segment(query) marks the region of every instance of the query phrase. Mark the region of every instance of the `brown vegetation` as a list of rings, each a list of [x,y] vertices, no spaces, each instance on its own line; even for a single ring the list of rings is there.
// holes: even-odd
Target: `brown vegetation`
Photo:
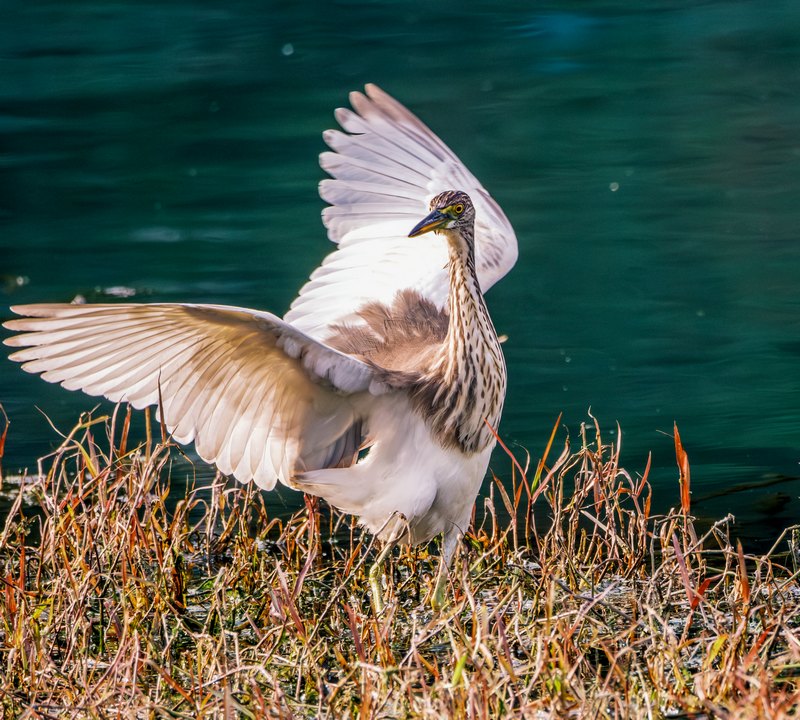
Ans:
[[[648,468],[637,476],[622,469],[619,446],[604,444],[597,424],[582,429],[577,451],[566,445],[557,460],[543,460],[529,477],[516,463],[504,482],[494,481],[452,572],[448,608],[435,615],[425,601],[436,565],[425,548],[395,553],[387,579],[387,609],[377,618],[369,607],[367,569],[376,552],[369,536],[314,501],[289,518],[272,517],[258,491],[218,478],[208,487],[189,486],[180,500],[168,500],[170,474],[175,474],[180,450],[166,441],[128,449],[128,418],[116,417],[104,422],[83,420],[44,463],[45,472],[13,486],[15,501],[0,530],[0,706],[8,717],[36,718],[397,717],[609,717],[776,718],[797,716],[800,680],[800,585],[789,533],[766,556],[751,556],[730,541],[728,517],[698,537],[691,515],[688,459],[675,432],[683,507],[664,516],[652,516]]]

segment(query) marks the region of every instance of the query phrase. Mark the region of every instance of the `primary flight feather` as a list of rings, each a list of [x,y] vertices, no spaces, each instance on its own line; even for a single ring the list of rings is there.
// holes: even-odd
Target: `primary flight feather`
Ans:
[[[407,109],[373,84],[363,93],[351,93],[352,110],[340,109],[335,114],[342,129],[323,134],[331,150],[320,155],[320,165],[331,177],[320,184],[320,195],[331,205],[322,212],[329,237],[338,246],[311,275],[283,319],[266,312],[215,305],[189,304],[28,305],[11,308],[20,317],[4,325],[18,333],[3,342],[18,349],[10,358],[49,381],[140,408],[155,405],[175,441],[195,444],[198,456],[238,479],[270,490],[278,482],[320,496],[338,508],[352,514],[387,543],[371,576],[375,606],[383,606],[375,569],[395,542],[422,543],[443,532],[443,553],[433,603],[442,603],[446,573],[488,465],[505,396],[506,378],[504,359],[482,293],[512,267],[518,255],[515,234],[501,209],[449,148]]]

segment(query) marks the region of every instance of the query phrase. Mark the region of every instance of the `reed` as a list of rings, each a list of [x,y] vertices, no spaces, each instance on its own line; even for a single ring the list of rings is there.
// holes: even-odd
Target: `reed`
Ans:
[[[700,534],[691,513],[689,460],[675,428],[682,505],[664,515],[652,515],[648,462],[639,474],[623,469],[620,442],[606,443],[594,419],[580,429],[574,450],[557,425],[538,463],[508,461],[483,496],[450,578],[449,605],[437,615],[426,604],[437,567],[425,548],[396,551],[386,583],[387,610],[377,618],[370,608],[367,570],[376,550],[368,534],[314,499],[288,518],[270,512],[261,493],[219,477],[201,484],[178,449],[153,426],[143,444],[131,444],[130,414],[118,409],[110,418],[83,417],[35,475],[3,481],[15,502],[0,528],[0,703],[6,718],[126,718],[455,717],[606,718],[797,717],[800,694],[800,592],[797,529],[789,529],[766,555],[752,555],[732,540],[732,518],[723,518]],[[181,479],[180,498],[170,494],[170,478]]]

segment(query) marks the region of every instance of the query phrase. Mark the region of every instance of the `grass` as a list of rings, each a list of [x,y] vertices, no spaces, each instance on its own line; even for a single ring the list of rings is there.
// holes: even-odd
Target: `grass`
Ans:
[[[622,468],[619,445],[605,444],[597,423],[582,428],[574,451],[567,440],[556,458],[554,438],[530,474],[515,462],[479,504],[476,521],[453,566],[447,609],[435,615],[426,604],[436,567],[436,547],[396,551],[386,573],[387,610],[376,618],[369,605],[367,570],[377,551],[368,535],[312,498],[290,518],[272,517],[258,491],[218,478],[202,488],[191,479],[181,498],[170,497],[170,476],[191,467],[165,438],[128,448],[129,414],[99,420],[83,419],[41,465],[41,473],[4,486],[15,501],[0,530],[0,706],[8,718],[287,718],[291,717],[556,718],[797,718],[800,693],[800,590],[796,529],[786,532],[766,555],[752,556],[731,540],[731,518],[723,518],[699,536],[691,517],[690,466],[676,429],[676,446],[683,505],[666,515],[652,516],[648,466],[633,474]]]

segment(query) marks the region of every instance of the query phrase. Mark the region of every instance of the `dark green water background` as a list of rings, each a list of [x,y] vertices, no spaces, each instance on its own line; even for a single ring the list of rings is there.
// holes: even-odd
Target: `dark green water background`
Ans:
[[[800,390],[800,244],[800,4],[796,2],[366,2],[6,2],[0,30],[0,304],[106,298],[107,288],[130,288],[138,301],[199,301],[243,305],[283,312],[309,273],[331,248],[319,221],[320,133],[333,124],[332,110],[366,82],[377,82],[421,116],[464,160],[504,207],[520,238],[520,262],[487,297],[499,332],[506,333],[510,388],[501,432],[507,442],[538,456],[560,411],[574,440],[590,406],[611,439],[617,420],[623,431],[623,462],[631,472],[641,471],[651,450],[657,506],[666,507],[678,498],[671,423],[677,421],[692,464],[696,512],[715,516],[736,513],[741,533],[753,543],[800,519]],[[34,404],[65,429],[94,401],[25,375],[13,363],[1,361],[0,400],[12,421],[3,465],[6,472],[30,466],[58,440]],[[497,457],[497,472],[508,474],[508,462]]]

